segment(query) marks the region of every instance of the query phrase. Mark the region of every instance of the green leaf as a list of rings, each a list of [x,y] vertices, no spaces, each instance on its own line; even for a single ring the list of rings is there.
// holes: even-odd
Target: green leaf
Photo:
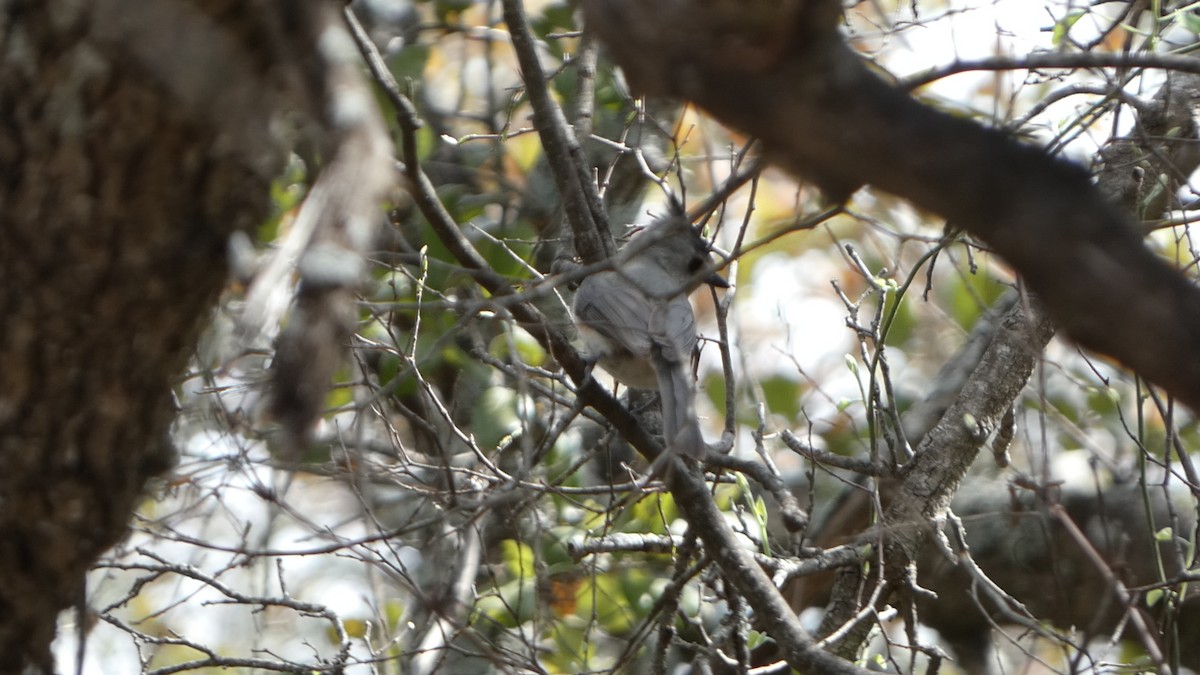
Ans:
[[[523,363],[534,366],[540,366],[546,361],[547,353],[535,339],[526,331],[519,327],[514,327],[510,335],[499,335],[494,338],[489,346],[488,352],[495,357],[502,359],[508,359],[510,349],[515,352],[514,356]]]
[[[752,494],[748,479],[741,473],[739,472],[734,474],[736,484],[740,490],[742,495],[748,498],[752,496]]]
[[[1071,28],[1086,14],[1085,10],[1068,13],[1068,14],[1055,24],[1052,34],[1052,44],[1057,46],[1066,38]]]
[[[672,494],[655,494],[640,500],[630,508],[626,508],[626,513],[632,517],[626,527],[631,528],[630,531],[636,531],[654,533],[666,533],[668,524],[678,517],[678,513]]]
[[[534,553],[531,547],[524,543],[512,539],[508,539],[501,542],[502,558],[506,568],[514,577],[527,579],[534,577]]]
[[[1147,607],[1153,607],[1161,600],[1165,593],[1162,589],[1152,589],[1146,593],[1146,603]]]
[[[782,375],[774,375],[760,382],[767,408],[771,413],[783,416],[790,420],[795,421],[801,414],[801,398],[803,391],[802,383],[795,379]],[[719,382],[721,388],[723,392],[723,382]]]
[[[473,623],[479,622],[480,615],[503,627],[512,628],[533,618],[536,607],[536,583],[531,577],[523,580],[516,580],[502,585],[492,593],[480,597],[475,605],[476,615],[473,619]]]
[[[756,496],[752,503],[753,512],[755,516],[759,531],[758,533],[761,544],[761,552],[767,556],[771,555],[768,525],[768,513],[765,501],[761,496]]]
[[[594,616],[605,631],[613,635],[622,635],[628,633],[639,619],[622,590],[616,574],[601,574],[589,578],[587,582],[580,584],[577,597],[577,616],[588,619]]]
[[[657,579],[661,578],[657,571],[646,565],[642,565],[624,570],[619,574],[621,591],[627,599],[632,601],[640,599],[649,592],[653,584]]]
[[[1200,34],[1200,17],[1190,12],[1186,12],[1179,15],[1182,25],[1184,29],[1195,34]]]
[[[944,283],[938,295],[947,298],[950,309],[950,314],[965,330],[970,330],[986,308],[992,305],[1007,288],[1006,284],[998,283],[988,272],[988,263],[986,258],[978,261],[978,273],[964,274]]]
[[[360,619],[347,619],[342,622],[346,632],[349,637],[354,638],[361,639],[367,636],[369,624],[368,621]],[[330,632],[331,642],[336,642],[337,638],[331,627]]]
[[[405,88],[407,81],[422,81],[424,72],[430,53],[430,46],[415,43],[405,45],[404,47],[388,57],[388,64],[389,68],[401,87]]]
[[[405,616],[406,607],[404,603],[397,599],[391,599],[384,606],[384,614],[389,630],[394,630],[399,624],[399,620]]]
[[[496,386],[487,388],[476,405],[471,418],[471,431],[480,447],[486,450],[497,447],[503,439],[519,431],[521,427],[517,413],[517,394],[508,388]]]

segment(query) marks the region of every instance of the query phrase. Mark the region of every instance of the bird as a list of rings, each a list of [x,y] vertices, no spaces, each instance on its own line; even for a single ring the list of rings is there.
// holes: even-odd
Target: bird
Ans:
[[[690,365],[697,341],[695,316],[687,295],[703,284],[724,288],[730,284],[714,270],[709,244],[684,217],[674,215],[658,219],[637,233],[616,254],[612,268],[589,275],[579,285],[573,303],[574,318],[590,359],[627,387],[657,390],[661,398],[664,440],[668,448],[696,459],[702,459],[708,452],[695,411],[693,380]]]

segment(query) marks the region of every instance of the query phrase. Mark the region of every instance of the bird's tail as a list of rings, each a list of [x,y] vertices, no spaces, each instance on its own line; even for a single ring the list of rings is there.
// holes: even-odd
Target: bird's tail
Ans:
[[[664,437],[669,449],[702,460],[707,452],[707,445],[703,438],[695,411],[694,390],[690,374],[683,363],[671,363],[656,359],[655,367],[662,406]]]

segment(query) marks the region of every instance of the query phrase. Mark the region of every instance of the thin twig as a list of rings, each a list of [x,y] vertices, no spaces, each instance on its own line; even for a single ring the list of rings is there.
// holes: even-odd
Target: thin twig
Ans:
[[[883,475],[884,469],[868,460],[842,456],[816,449],[798,437],[789,430],[784,430],[780,435],[786,446],[798,454],[816,463],[837,468],[845,469],[869,476],[878,476]]]
[[[1164,659],[1161,647],[1153,631],[1127,589],[1066,511],[1060,504],[1054,504],[1049,507],[1050,514],[1059,522],[1104,579],[1120,603],[1125,607],[1128,618],[1151,662],[1160,675],[1167,675],[1170,670]]]
[[[708,465],[740,472],[756,481],[774,497],[781,511],[785,527],[792,532],[801,531],[808,523],[808,516],[803,509],[774,466],[729,455],[710,453],[705,460]]]
[[[1127,68],[1145,68],[1176,71],[1200,74],[1200,59],[1191,56],[1145,53],[1115,53],[1093,52],[1086,53],[1044,52],[1020,56],[997,56],[974,60],[963,60],[944,66],[928,70],[905,79],[898,84],[899,89],[909,91],[951,75],[974,71],[1062,69]]]

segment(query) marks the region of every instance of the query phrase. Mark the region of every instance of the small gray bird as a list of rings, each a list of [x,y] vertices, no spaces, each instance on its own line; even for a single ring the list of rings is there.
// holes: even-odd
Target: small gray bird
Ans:
[[[580,284],[572,306],[579,331],[592,357],[617,380],[631,388],[658,389],[662,404],[664,438],[669,448],[701,460],[707,452],[696,415],[690,362],[697,340],[694,314],[687,295],[704,283],[724,288],[729,285],[720,275],[703,273],[711,261],[709,245],[687,221],[677,215],[658,220],[633,236],[617,255],[613,270],[592,274]]]

